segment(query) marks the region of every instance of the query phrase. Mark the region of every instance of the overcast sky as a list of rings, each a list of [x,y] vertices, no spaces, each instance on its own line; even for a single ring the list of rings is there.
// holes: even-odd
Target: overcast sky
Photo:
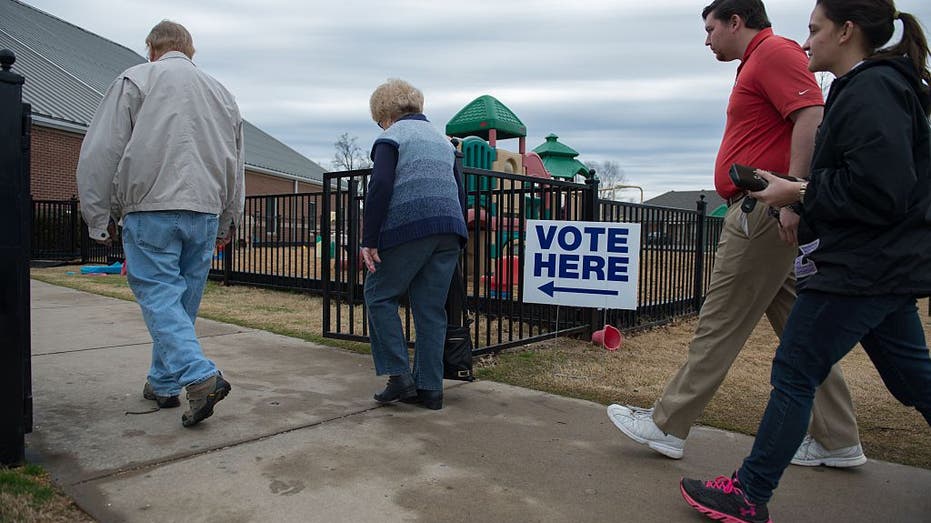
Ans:
[[[538,146],[550,132],[581,153],[580,161],[616,161],[631,184],[643,186],[647,199],[670,190],[712,189],[713,162],[723,129],[725,107],[738,62],[719,63],[703,44],[705,35],[700,13],[709,0],[472,0],[460,2],[397,0],[392,1],[200,0],[25,0],[29,4],[145,55],[144,39],[151,27],[164,18],[180,22],[191,31],[197,50],[194,61],[235,93],[244,117],[324,167],[330,169],[337,137],[347,131],[367,150],[379,131],[368,112],[368,96],[387,77],[405,78],[425,93],[427,115],[440,130],[457,111],[480,95],[491,94],[509,107],[528,127],[528,150]],[[770,0],[766,5],[776,33],[803,42],[814,0]],[[925,25],[931,21],[931,3],[927,0],[898,0],[898,9],[915,14]],[[499,146],[516,152],[517,140],[505,140]],[[640,199],[635,190],[624,197]]]

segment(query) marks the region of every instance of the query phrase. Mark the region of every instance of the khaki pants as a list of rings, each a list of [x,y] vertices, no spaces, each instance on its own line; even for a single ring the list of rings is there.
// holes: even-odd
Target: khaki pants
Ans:
[[[655,404],[653,418],[658,427],[666,433],[685,439],[691,426],[701,414],[721,384],[739,352],[765,312],[776,334],[780,336],[796,297],[793,264],[797,249],[782,242],[778,236],[778,222],[767,214],[765,205],[759,203],[751,214],[742,213],[739,205],[732,205],[728,210],[715,259],[711,280],[685,364],[678,371]],[[858,428],[850,395],[839,366],[835,365],[815,396],[809,433],[824,447],[831,450],[859,444]]]

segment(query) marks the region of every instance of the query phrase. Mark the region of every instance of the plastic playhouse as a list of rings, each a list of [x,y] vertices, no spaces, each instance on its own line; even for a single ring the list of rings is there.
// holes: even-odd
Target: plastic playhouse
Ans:
[[[578,176],[588,176],[588,168],[575,158],[579,153],[558,141],[558,137],[553,134],[548,135],[545,142],[528,153],[526,149],[526,125],[507,107],[491,95],[482,95],[466,105],[446,125],[446,135],[462,139],[460,146],[464,167],[523,175],[546,180],[559,179],[571,181]],[[547,219],[553,217],[552,202],[526,194],[522,202],[501,202],[502,209],[486,195],[493,190],[509,191],[522,182],[468,173],[465,177],[468,210],[467,220],[470,233],[467,252],[470,260],[478,251],[478,260],[491,259],[490,267],[480,268],[482,275],[481,283],[489,286],[491,295],[507,298],[519,281],[519,258],[520,230],[525,230],[523,222],[528,219]],[[516,153],[498,147],[498,141],[518,138],[518,149]],[[504,187],[496,187],[499,181]]]

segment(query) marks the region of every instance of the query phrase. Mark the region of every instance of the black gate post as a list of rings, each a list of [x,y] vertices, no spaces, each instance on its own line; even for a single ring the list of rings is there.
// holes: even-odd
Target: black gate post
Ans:
[[[81,261],[81,265],[88,263],[90,256],[90,242],[89,233],[86,222],[85,223],[82,216],[78,219],[79,227],[77,231],[78,237]]]
[[[693,305],[696,313],[700,311],[703,299],[704,262],[705,248],[705,236],[707,204],[705,200],[705,196],[702,194],[697,202],[697,207],[698,213],[696,225],[695,244],[696,263],[695,265]]]
[[[361,204],[359,197],[360,182],[354,177],[349,180],[349,192],[347,198],[348,210],[347,214],[348,224],[347,237],[345,245],[339,242],[337,247],[348,248],[346,263],[349,267],[348,284],[348,298],[351,312],[356,304],[356,289],[359,284],[359,273],[361,238],[360,234]]]
[[[81,236],[82,219],[78,199],[73,195],[69,201],[69,215],[67,239],[67,249],[70,256],[77,254],[82,255],[82,263],[84,262],[82,245],[80,240]]]
[[[323,303],[322,318],[323,334],[330,332],[330,302],[331,298],[330,291],[331,286],[330,277],[330,265],[331,261],[330,252],[330,222],[331,200],[334,196],[334,192],[331,185],[334,178],[330,177],[325,174],[324,177],[322,205],[320,223],[321,236],[320,253],[321,266],[322,294]],[[340,183],[339,178],[335,178],[337,184]],[[335,196],[338,197],[338,189]]]
[[[222,281],[223,286],[229,286],[233,263],[234,248],[233,244],[237,241],[235,236],[241,232],[237,230],[230,233],[230,241],[225,244],[221,251],[222,253],[223,276]]]
[[[31,235],[31,212],[28,161],[29,145],[28,140],[29,112],[22,102],[23,77],[9,71],[16,58],[10,50],[1,50],[0,55],[0,170],[0,223],[5,224],[0,230],[0,323],[0,331],[6,340],[0,347],[0,456],[0,464],[17,465],[24,461],[24,436],[31,428],[30,308],[29,267]]]
[[[445,308],[447,315],[447,325],[460,326],[466,325],[465,310],[466,297],[462,260],[465,256],[465,250],[461,250],[460,257],[455,268],[449,289]],[[463,174],[463,154],[458,148],[460,141],[455,138],[450,140],[455,150],[455,161],[458,173]],[[467,202],[464,179],[459,179],[458,186],[462,208],[463,218],[467,220]]]
[[[583,200],[583,219],[586,221],[601,222],[601,218],[600,213],[599,180],[594,169],[590,169],[585,181],[588,191]],[[592,333],[600,328],[599,324],[603,315],[599,313],[598,309],[591,308],[589,312],[587,320],[589,327],[586,331],[586,338],[590,337]],[[560,326],[557,324],[557,332]]]

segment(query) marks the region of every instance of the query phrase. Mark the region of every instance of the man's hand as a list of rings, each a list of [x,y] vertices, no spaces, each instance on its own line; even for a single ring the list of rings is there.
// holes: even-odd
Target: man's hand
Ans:
[[[780,238],[789,245],[797,245],[797,232],[800,220],[800,216],[788,207],[782,207],[779,212],[779,230]]]
[[[235,233],[235,225],[231,225],[229,230],[226,236],[221,238],[222,237],[216,237],[216,247],[221,249],[225,247],[232,239]]]
[[[376,248],[362,247],[361,252],[365,265],[370,273],[374,273],[376,270],[375,263],[382,263],[378,253],[378,249]]]
[[[116,225],[112,220],[108,223],[107,230],[108,237],[103,240],[94,240],[99,244],[104,245],[110,247],[116,234]]]

